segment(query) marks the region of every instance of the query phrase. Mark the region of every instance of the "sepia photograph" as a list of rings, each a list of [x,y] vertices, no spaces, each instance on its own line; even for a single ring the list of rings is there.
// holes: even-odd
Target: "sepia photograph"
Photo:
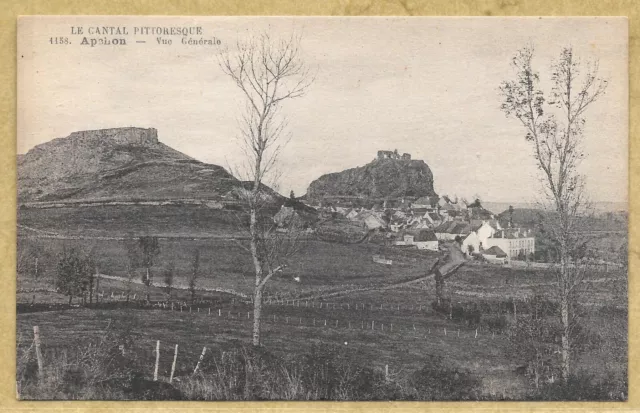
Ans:
[[[628,19],[618,17],[266,17],[21,16],[17,25],[17,154],[16,393],[18,400],[366,401],[628,401],[628,259],[629,125]]]

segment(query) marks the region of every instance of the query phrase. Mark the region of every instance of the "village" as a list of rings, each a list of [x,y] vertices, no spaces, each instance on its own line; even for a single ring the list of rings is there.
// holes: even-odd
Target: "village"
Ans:
[[[384,233],[386,243],[401,248],[414,248],[419,250],[436,251],[445,248],[445,244],[454,241],[458,236],[462,241],[462,250],[468,258],[472,258],[495,264],[508,265],[515,261],[522,262],[534,261],[535,239],[530,228],[516,227],[511,219],[500,220],[497,215],[482,207],[481,201],[477,198],[472,202],[454,197],[433,195],[418,197],[407,197],[399,199],[385,199],[370,206],[354,206],[353,199],[333,199],[329,202],[311,203],[307,204],[325,216],[338,217],[360,225],[365,233],[376,232]],[[294,214],[303,215],[295,207],[285,204],[273,219],[282,228]],[[391,159],[399,161],[411,161],[411,155],[407,153],[401,155],[397,151],[378,151],[377,159]]]

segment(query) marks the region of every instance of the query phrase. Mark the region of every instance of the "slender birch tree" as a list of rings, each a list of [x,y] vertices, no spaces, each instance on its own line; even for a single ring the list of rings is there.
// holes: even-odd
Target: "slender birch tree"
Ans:
[[[546,94],[541,87],[539,73],[533,68],[534,46],[527,46],[517,52],[511,63],[515,71],[515,79],[503,82],[500,87],[502,98],[501,110],[509,117],[517,119],[525,129],[525,139],[532,144],[534,158],[540,172],[546,206],[552,212],[546,227],[557,248],[559,263],[557,274],[557,289],[562,327],[562,376],[566,380],[571,372],[572,330],[575,326],[576,318],[575,305],[585,273],[575,259],[577,253],[584,245],[583,235],[577,230],[587,211],[588,203],[585,191],[585,177],[579,173],[578,166],[584,155],[582,146],[586,110],[604,94],[608,81],[598,76],[598,61],[581,61],[575,56],[571,46],[562,50],[558,59],[552,63],[550,77],[551,90]]]
[[[294,253],[297,236],[284,237],[277,234],[273,225],[266,225],[260,213],[270,201],[264,183],[268,175],[272,173],[281,150],[289,140],[286,130],[286,121],[281,109],[284,102],[304,96],[314,79],[303,59],[300,47],[300,38],[295,36],[281,40],[273,39],[267,32],[238,42],[234,51],[225,50],[221,55],[219,64],[225,74],[231,79],[241,92],[246,104],[246,108],[240,119],[240,145],[244,155],[243,170],[238,172],[250,183],[241,195],[248,209],[249,220],[248,227],[249,243],[244,248],[251,255],[255,277],[253,297],[253,326],[252,343],[256,346],[260,345],[262,299],[265,286],[274,275],[286,267],[286,257]]]

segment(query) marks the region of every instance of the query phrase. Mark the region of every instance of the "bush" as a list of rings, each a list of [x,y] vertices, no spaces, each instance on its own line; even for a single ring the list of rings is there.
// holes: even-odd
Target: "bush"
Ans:
[[[415,399],[422,400],[473,400],[479,398],[479,392],[480,380],[469,373],[446,366],[440,357],[430,356],[427,362],[421,369],[413,373],[409,379],[409,383],[413,390]]]
[[[528,397],[532,400],[559,401],[598,401],[609,400],[626,401],[628,393],[628,385],[626,377],[622,380],[618,380],[611,374],[605,379],[601,381],[596,381],[592,375],[581,372],[576,375],[570,376],[566,382],[561,380],[544,386]]]
[[[491,315],[493,316],[486,317],[483,321],[491,332],[496,333],[503,333],[506,329],[508,325],[507,318],[503,315]]]

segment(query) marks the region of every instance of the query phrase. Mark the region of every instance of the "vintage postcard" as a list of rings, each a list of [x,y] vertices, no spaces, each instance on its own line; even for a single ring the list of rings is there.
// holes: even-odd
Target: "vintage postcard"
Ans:
[[[569,400],[626,401],[628,396],[627,318],[628,196],[628,24],[625,18],[434,18],[25,16],[18,20],[18,154],[16,387],[20,400],[455,400]]]

